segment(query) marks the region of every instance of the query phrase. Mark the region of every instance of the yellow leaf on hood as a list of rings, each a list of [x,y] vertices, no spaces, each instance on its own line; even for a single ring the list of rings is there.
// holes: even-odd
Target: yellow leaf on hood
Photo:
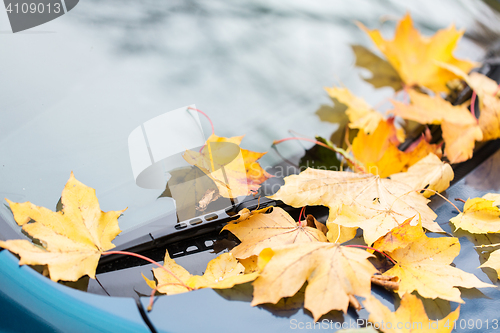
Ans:
[[[440,158],[431,153],[429,155],[412,166],[405,172],[394,174],[390,176],[391,179],[397,181],[407,184],[416,190],[421,189],[430,189],[439,192],[446,190],[449,186],[454,177],[453,170],[449,164],[442,162]],[[434,192],[428,191],[424,191],[423,195],[427,198],[435,194]]]
[[[248,217],[241,218],[226,225],[222,230],[227,230],[234,234],[242,243],[231,250],[231,253],[237,258],[247,258],[253,255],[258,255],[265,248],[273,248],[283,245],[296,243],[319,242],[326,242],[327,239],[323,232],[315,228],[309,227],[298,223],[285,211],[279,207],[274,207],[272,212],[267,214],[254,214]]]
[[[454,106],[437,95],[433,97],[418,92],[414,90],[408,90],[412,103],[410,106],[393,100],[395,108],[392,112],[396,115],[406,119],[417,121],[424,124],[441,124],[442,134],[445,144],[445,154],[451,163],[457,163],[462,162],[472,157],[475,141],[481,141],[483,137],[482,132],[475,118],[469,111],[465,105]]]
[[[384,236],[378,239],[372,246],[380,251],[391,252],[397,249],[406,247],[410,243],[415,241],[424,236],[425,234],[418,219],[409,218],[403,223],[392,230]]]
[[[478,198],[468,199],[464,206],[463,211],[464,212],[449,220],[452,222],[456,229],[462,229],[475,234],[498,233],[500,232],[500,210],[497,206],[500,202],[498,196],[490,193],[482,197],[484,198]]]
[[[240,148],[239,146],[243,138],[243,136],[229,138],[221,137],[212,134],[207,140],[201,152],[193,151],[186,151],[183,156],[187,162],[198,167],[210,177],[218,187],[220,195],[226,198],[235,198],[239,196],[245,196],[257,190],[263,182],[272,176],[263,169],[257,161],[257,160],[267,153],[260,153]]]
[[[408,293],[403,295],[400,305],[396,311],[392,312],[377,299],[370,295],[363,303],[366,309],[369,313],[369,321],[377,325],[382,332],[387,333],[402,333],[425,332],[448,333],[454,329],[454,324],[459,318],[460,307],[450,313],[443,319],[432,321],[428,318],[422,301],[414,295]]]
[[[485,262],[480,266],[481,268],[486,267],[493,269],[497,272],[497,279],[500,279],[500,250],[496,250],[492,252],[491,253],[487,261]]]
[[[434,221],[436,215],[427,205],[428,200],[416,192],[408,185],[388,179],[384,179],[370,174],[357,174],[350,172],[319,170],[310,168],[297,175],[292,175],[285,178],[285,184],[270,198],[280,200],[294,207],[302,207],[308,205],[322,205],[330,208],[330,212],[327,225],[332,222],[347,227],[359,227],[363,229],[365,241],[370,244],[409,218],[415,217],[420,213],[422,217],[422,223],[426,229],[436,232],[443,232],[442,228]]]
[[[399,74],[403,81],[409,86],[417,85],[426,87],[436,92],[447,92],[446,83],[450,80],[457,78],[455,74],[450,72],[439,66],[436,62],[437,61],[455,66],[459,68],[463,71],[468,72],[474,67],[474,63],[468,61],[456,59],[452,53],[455,48],[458,41],[463,34],[463,31],[457,31],[453,25],[447,29],[439,30],[433,37],[427,37],[423,36],[414,28],[412,20],[408,13],[397,25],[394,40],[385,40],[378,30],[369,30],[361,24],[359,25],[371,38],[376,45]]]
[[[332,310],[341,310],[346,312],[349,304],[349,298],[353,296],[369,297],[371,289],[371,277],[377,270],[367,259],[373,255],[360,249],[346,247],[336,244],[313,242],[285,246],[273,250],[274,254],[262,271],[260,276],[254,281],[254,297],[251,304],[256,305],[266,303],[276,304],[281,298],[295,295],[302,287],[304,283],[308,282],[305,292],[305,301],[304,305],[313,315],[315,321]]]
[[[445,64],[439,63],[439,65],[455,74],[463,79],[478,96],[479,100],[480,115],[478,121],[479,126],[483,134],[482,140],[486,141],[500,138],[500,93],[499,86],[497,82],[480,73],[474,72],[468,75],[458,68]]]
[[[434,299],[439,298],[446,300],[463,303],[460,290],[456,287],[473,288],[494,287],[493,285],[480,281],[475,275],[463,271],[450,265],[455,257],[460,253],[460,244],[458,238],[452,237],[430,238],[424,235],[420,237],[415,237],[416,233],[411,224],[406,224],[396,231],[400,237],[401,242],[407,241],[408,246],[397,248],[393,251],[386,253],[397,262],[392,268],[383,273],[383,275],[390,276],[397,276],[400,280],[398,293],[401,297],[406,293],[411,293],[416,290],[422,297]]]
[[[120,232],[117,219],[126,210],[104,212],[100,210],[99,204],[95,194],[95,190],[79,182],[72,173],[61,195],[62,211],[54,212],[46,208],[36,206],[29,202],[21,203],[15,203],[6,199],[17,223],[23,227],[23,231],[41,242],[44,248],[37,246],[26,240],[16,240],[0,241],[0,246],[18,254],[21,258],[20,265],[47,265],[51,279],[55,281],[61,280],[74,281],[85,275],[95,279],[95,273],[101,253],[115,247],[111,242]]]
[[[408,105],[394,100],[391,101],[395,107],[395,109],[390,111],[395,115],[399,116],[405,119],[412,120],[422,124],[440,124],[444,121],[456,124],[467,125],[472,124],[476,124],[476,121],[468,109],[466,105],[461,105],[455,106],[438,95],[432,97],[409,88],[408,92],[412,104]]]
[[[345,111],[349,118],[349,128],[363,129],[367,133],[372,133],[377,127],[380,121],[383,120],[383,116],[378,112],[370,107],[370,105],[363,99],[354,95],[346,88],[338,88],[335,87],[331,88],[325,88],[329,95],[348,107],[346,111]]]
[[[445,121],[441,125],[443,141],[445,141],[445,147],[444,152],[451,164],[465,161],[471,158],[473,154],[473,150],[475,145],[475,141],[480,141],[484,138],[480,128],[477,124],[459,125]]]
[[[158,282],[158,291],[169,295],[176,294],[203,288],[224,289],[231,288],[235,285],[249,282],[253,280],[258,276],[258,272],[245,274],[245,267],[234,258],[231,253],[224,253],[212,260],[208,263],[205,272],[202,276],[192,275],[185,269],[170,258],[167,250],[166,252],[163,266],[173,274],[168,273],[166,270],[158,267],[153,269],[154,276]],[[156,283],[143,276],[146,282],[152,288],[156,287]]]

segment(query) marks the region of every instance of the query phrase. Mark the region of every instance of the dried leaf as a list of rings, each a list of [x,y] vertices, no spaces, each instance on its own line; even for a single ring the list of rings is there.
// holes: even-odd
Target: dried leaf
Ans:
[[[458,68],[450,65],[439,63],[439,65],[460,77],[476,92],[479,100],[480,115],[478,121],[479,126],[483,134],[482,140],[486,141],[500,138],[500,91],[497,82],[480,73],[474,72],[468,75]]]
[[[303,285],[307,280],[308,284],[305,293],[305,308],[312,312],[315,321],[325,314],[332,310],[338,310],[347,311],[350,296],[356,296],[369,297],[371,288],[371,276],[377,271],[368,260],[372,255],[365,251],[354,248],[343,247],[337,244],[314,242],[310,243],[296,244],[286,246],[273,250],[273,255],[259,276],[254,282],[254,298],[251,305],[266,303],[277,303],[281,298],[293,296]]]
[[[427,199],[413,191],[411,187],[402,183],[369,174],[357,174],[349,172],[342,172],[308,169],[297,175],[292,175],[285,178],[285,184],[271,198],[280,200],[294,207],[302,207],[306,205],[323,205],[330,208],[330,213],[327,224],[331,222],[348,227],[359,227],[363,229],[365,241],[370,244],[409,218],[417,216],[420,212],[422,219],[422,223],[426,229],[436,232],[443,232],[442,228],[434,221],[436,215],[427,205]]]
[[[452,53],[455,48],[458,41],[463,34],[463,31],[457,31],[453,25],[447,29],[439,30],[433,37],[423,37],[413,26],[413,21],[408,13],[397,25],[394,40],[384,40],[379,30],[369,30],[361,24],[359,25],[371,38],[380,51],[386,56],[388,61],[396,70],[406,85],[411,86],[417,85],[426,87],[437,92],[447,92],[446,82],[458,77],[454,74],[437,65],[436,61],[452,65],[459,68],[464,72],[468,72],[473,68],[475,64],[468,61],[456,59]]]
[[[81,277],[85,275],[95,279],[95,273],[101,253],[115,247],[111,242],[120,232],[117,219],[126,210],[104,212],[100,210],[99,204],[95,194],[95,190],[79,182],[72,173],[61,195],[62,211],[54,212],[46,208],[36,206],[29,202],[21,203],[15,203],[6,199],[17,223],[23,227],[23,231],[41,242],[44,247],[36,246],[26,240],[16,240],[0,241],[0,246],[20,255],[20,265],[48,265],[50,277],[53,281],[63,280],[68,281],[76,281]]]
[[[395,276],[400,278],[398,293],[401,297],[406,293],[410,293],[416,290],[423,297],[433,299],[437,298],[462,303],[460,290],[455,287],[473,288],[494,287],[481,281],[474,275],[463,271],[450,265],[455,257],[459,254],[460,244],[457,238],[452,237],[430,238],[424,235],[418,237],[418,233],[409,222],[399,229],[393,237],[399,239],[399,243],[407,243],[407,247],[399,247],[387,254],[397,262],[394,266],[382,275]]]
[[[475,141],[481,141],[483,137],[481,130],[478,125],[474,124],[470,125],[458,125],[445,121],[441,124],[442,134],[445,144],[445,154],[451,164],[465,161],[471,158],[473,154],[473,150],[475,145]]]
[[[455,106],[438,95],[432,96],[418,92],[413,89],[409,89],[408,91],[412,104],[408,105],[394,100],[391,101],[395,108],[392,113],[405,119],[412,120],[424,124],[440,124],[444,121],[459,125],[468,125],[477,123],[465,104]]]
[[[407,293],[402,298],[399,308],[393,313],[377,299],[373,296],[369,296],[363,303],[367,310],[370,314],[368,320],[378,326],[382,332],[389,333],[431,332],[444,333],[448,333],[452,331],[454,327],[454,322],[459,319],[460,306],[441,320],[432,321],[428,318],[422,301],[414,295]]]
[[[496,250],[492,252],[491,253],[487,261],[483,263],[480,267],[482,268],[486,267],[494,269],[497,273],[497,279],[500,279],[500,250]]]
[[[409,244],[417,240],[425,235],[423,230],[419,221],[409,217],[406,221],[392,230],[384,236],[377,240],[372,246],[380,251],[391,252],[397,249],[406,247]]]
[[[171,295],[186,292],[190,290],[186,286],[195,290],[203,288],[223,289],[230,288],[237,284],[242,284],[252,281],[258,276],[258,272],[245,274],[245,267],[234,258],[231,253],[224,253],[212,260],[208,263],[205,272],[202,276],[192,275],[186,270],[175,262],[175,260],[171,259],[167,250],[165,257],[163,266],[173,273],[173,275],[161,268],[154,268],[153,271],[155,277],[158,282],[158,292]],[[148,279],[143,274],[143,277],[148,285],[153,289],[157,286],[155,282]]]
[[[439,157],[431,153],[429,155],[410,167],[406,172],[394,174],[390,176],[391,179],[397,181],[407,184],[416,190],[421,189],[430,189],[439,192],[446,190],[449,186],[454,177],[453,170],[450,165],[441,161]],[[423,194],[427,198],[435,194],[434,192],[428,191],[424,191]]]
[[[500,232],[500,209],[496,206],[500,204],[500,195],[490,193],[480,198],[468,199],[464,205],[463,212],[450,220],[457,230],[459,228],[475,234],[498,233]]]
[[[327,239],[323,232],[315,228],[300,225],[285,211],[279,207],[274,207],[272,212],[267,214],[253,214],[247,218],[243,217],[226,225],[222,230],[228,230],[241,240],[242,243],[231,250],[231,253],[237,258],[247,258],[253,255],[258,255],[264,248],[274,248],[283,245],[297,243],[320,242],[326,242]]]
[[[349,127],[352,128],[362,129],[367,133],[372,133],[377,127],[380,121],[383,120],[383,116],[379,113],[371,108],[363,99],[354,95],[346,88],[338,88],[334,87],[332,88],[325,88],[325,89],[331,97],[336,99],[341,103],[345,104],[347,107],[346,113],[349,118]]]

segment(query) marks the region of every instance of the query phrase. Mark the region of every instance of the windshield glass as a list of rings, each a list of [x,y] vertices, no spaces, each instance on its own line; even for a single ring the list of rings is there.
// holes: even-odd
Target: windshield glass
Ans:
[[[328,137],[337,125],[322,121],[315,113],[323,104],[332,104],[322,87],[342,84],[374,105],[393,94],[391,88],[375,89],[360,78],[364,71],[355,68],[351,45],[361,44],[373,49],[370,40],[355,24],[355,20],[390,33],[397,19],[409,9],[418,28],[429,34],[454,22],[461,28],[472,29],[476,20],[484,18],[485,5],[472,1],[421,1],[403,6],[399,1],[244,1],[237,4],[230,1],[106,1],[84,0],[67,15],[27,31],[11,34],[6,15],[0,22],[2,46],[0,72],[4,81],[1,92],[0,151],[0,197],[17,202],[29,201],[55,210],[63,187],[72,171],[81,182],[96,189],[102,211],[129,209],[119,220],[121,229],[126,231],[163,216],[165,223],[176,223],[174,200],[161,195],[165,189],[139,187],[136,181],[129,151],[129,136],[138,126],[169,111],[196,103],[196,107],[208,114],[215,126],[215,134],[227,137],[245,135],[241,147],[260,152],[270,151],[261,160],[262,167],[267,168],[283,160],[270,147],[273,141],[290,136],[289,129],[307,136],[314,134]],[[480,61],[484,51],[465,38],[459,43],[458,56]],[[307,145],[291,142],[282,144],[280,151],[285,158],[300,156]],[[1,205],[0,215],[16,229],[15,223],[7,206]],[[199,117],[204,138],[211,134],[210,125],[204,117]]]

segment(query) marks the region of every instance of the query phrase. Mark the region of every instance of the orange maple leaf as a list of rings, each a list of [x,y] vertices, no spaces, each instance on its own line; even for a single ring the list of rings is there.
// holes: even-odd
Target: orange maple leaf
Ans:
[[[391,118],[386,121],[380,121],[378,126],[372,134],[367,134],[361,129],[353,141],[352,148],[352,152],[356,159],[363,163],[367,171],[381,177],[386,177],[399,172],[406,171],[409,167],[428,155],[430,152],[440,156],[441,153],[439,145],[430,144],[422,138],[410,151],[401,151],[396,147],[400,144],[397,134],[397,130],[394,125],[394,119]]]

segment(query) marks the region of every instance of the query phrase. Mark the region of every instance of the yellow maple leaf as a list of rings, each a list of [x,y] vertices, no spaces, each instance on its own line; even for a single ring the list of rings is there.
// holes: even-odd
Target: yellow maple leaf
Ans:
[[[391,179],[397,181],[407,184],[416,190],[421,189],[430,189],[439,192],[446,190],[449,186],[452,179],[453,181],[454,175],[453,170],[449,164],[442,162],[440,158],[434,154],[430,153],[430,154],[413,165],[405,172],[394,174],[390,176]],[[434,195],[434,192],[428,191],[424,191],[423,196],[428,197]]]
[[[212,260],[208,263],[205,272],[202,276],[196,275],[191,275],[188,271],[171,259],[167,250],[166,252],[163,266],[174,274],[171,274],[159,267],[152,269],[158,284],[153,281],[148,279],[143,275],[143,277],[148,285],[153,289],[157,287],[159,292],[171,295],[204,288],[223,289],[231,288],[235,285],[245,283],[252,281],[258,276],[258,272],[245,274],[245,267],[235,259],[231,253],[224,253]]]
[[[447,121],[451,123],[464,125],[477,123],[465,104],[455,106],[438,95],[432,96],[418,92],[413,89],[409,89],[408,93],[412,104],[408,105],[394,100],[391,101],[395,108],[391,112],[395,115],[399,116],[405,119],[412,120],[422,124],[440,124],[444,121]]]
[[[242,243],[231,250],[231,253],[237,258],[247,258],[253,255],[258,255],[264,248],[274,248],[283,245],[296,243],[317,242],[326,242],[327,239],[323,232],[318,229],[299,224],[285,211],[279,207],[274,207],[272,212],[267,214],[260,213],[247,216],[244,211],[244,216],[226,225],[222,230],[227,230],[234,234]],[[265,208],[260,211],[265,211]]]
[[[450,313],[443,319],[432,321],[428,318],[422,301],[414,295],[408,293],[402,296],[400,305],[396,311],[392,312],[377,299],[373,296],[369,296],[363,303],[369,314],[368,320],[374,324],[377,328],[386,333],[401,333],[424,332],[449,333],[453,330],[455,321],[459,319],[460,306],[454,311]]]
[[[497,82],[480,73],[473,72],[469,75],[460,69],[449,64],[437,63],[442,67],[462,78],[478,96],[479,100],[480,115],[478,121],[478,125],[482,132],[482,140],[486,141],[500,138],[500,91]]]
[[[480,110],[481,108],[480,116],[478,120],[479,126],[482,131],[483,135],[483,141],[493,140],[500,138],[500,99],[496,97],[492,96],[488,94],[484,94],[484,95],[480,97]]]
[[[457,78],[455,74],[443,68],[436,63],[437,61],[455,66],[468,73],[476,64],[469,61],[456,59],[452,53],[464,31],[457,31],[453,25],[446,29],[440,30],[432,37],[427,37],[423,36],[414,28],[412,20],[408,13],[397,25],[394,40],[385,40],[379,30],[370,30],[360,23],[359,26],[370,36],[372,40],[382,53],[386,56],[388,61],[396,70],[406,85],[411,86],[417,85],[426,87],[436,92],[447,92],[446,83],[451,80]]]
[[[16,240],[0,241],[0,246],[18,254],[21,258],[20,265],[47,265],[51,279],[55,281],[61,280],[74,281],[85,275],[95,279],[95,273],[100,256],[105,251],[115,247],[111,242],[120,232],[117,219],[126,210],[104,212],[100,210],[99,204],[95,194],[95,190],[79,182],[71,172],[70,178],[66,184],[61,196],[61,200],[63,207],[62,211],[54,212],[46,208],[36,206],[29,202],[21,203],[15,203],[6,199],[17,223],[23,227],[23,231],[35,239],[39,240],[43,247],[33,245],[29,240]]]
[[[325,88],[325,89],[331,97],[346,105],[347,107],[346,113],[349,119],[349,128],[362,129],[368,134],[374,132],[380,121],[383,120],[383,116],[375,110],[363,99],[354,95],[346,88],[340,88],[335,87],[331,88]],[[404,133],[401,139],[404,140]],[[399,133],[400,136],[403,133]]]
[[[412,218],[408,218],[405,222],[391,230],[391,231],[384,236],[378,239],[372,246],[380,251],[391,252],[399,248],[404,248],[410,243],[415,241],[424,236],[425,234],[421,226],[421,222],[418,221]]]
[[[494,287],[493,285],[480,281],[475,275],[463,271],[450,265],[460,251],[460,243],[456,237],[429,238],[421,231],[420,236],[412,224],[408,223],[397,229],[393,237],[399,240],[399,244],[407,243],[406,247],[397,247],[392,251],[388,252],[389,256],[396,261],[395,265],[382,274],[388,276],[397,276],[400,280],[398,293],[401,297],[406,293],[416,291],[423,297],[433,299],[437,298],[462,303],[460,290],[455,287],[473,288]],[[419,222],[418,227],[422,228]]]
[[[267,153],[260,153],[240,148],[239,146],[243,138],[243,136],[229,138],[221,137],[212,134],[207,140],[201,152],[193,151],[186,151],[183,156],[187,162],[198,167],[210,177],[216,184],[219,190],[220,195],[227,198],[235,198],[239,196],[245,196],[257,190],[264,181],[272,176],[263,169],[257,161],[257,160]]]
[[[483,263],[480,267],[482,268],[486,267],[491,268],[495,270],[497,274],[497,279],[500,279],[500,250],[496,250],[492,252],[491,252],[489,257],[487,261]]]
[[[430,144],[422,138],[415,147],[410,151],[400,151],[397,147],[400,143],[397,134],[397,130],[394,125],[394,119],[389,119],[386,121],[380,121],[375,131],[371,134],[367,134],[364,130],[360,130],[352,144],[352,151],[355,158],[361,162],[369,172],[382,177],[386,177],[392,174],[407,170],[407,168],[432,152],[440,155],[440,150],[439,146]]]
[[[500,209],[496,206],[500,204],[500,195],[490,193],[480,198],[468,199],[464,205],[463,212],[450,220],[457,230],[459,228],[475,234],[498,233],[500,232]]]
[[[316,242],[284,246],[271,251],[272,255],[260,275],[254,282],[254,297],[251,304],[256,305],[266,303],[276,304],[281,298],[292,296],[300,290],[305,282],[308,282],[305,292],[305,301],[304,305],[313,315],[315,321],[325,314],[332,310],[341,310],[346,312],[349,304],[349,299],[354,296],[366,297],[370,294],[371,286],[371,277],[377,270],[367,259],[373,255],[360,249],[345,247],[336,244]],[[269,249],[264,252],[269,258]]]
[[[484,138],[481,129],[473,115],[469,111],[465,105],[454,106],[450,103],[437,95],[432,97],[414,90],[408,90],[412,103],[410,106],[396,101],[392,101],[395,107],[391,112],[405,119],[413,120],[423,124],[441,124],[442,134],[445,145],[445,154],[451,163],[457,163],[462,162],[472,157],[475,141],[480,141]]]
[[[330,208],[330,212],[327,225],[332,222],[347,227],[359,227],[363,229],[365,241],[370,244],[409,218],[421,214],[424,227],[430,231],[443,232],[442,228],[434,221],[436,215],[427,205],[428,200],[416,192],[408,185],[388,179],[384,179],[370,174],[357,174],[349,172],[318,170],[309,168],[298,175],[292,175],[285,178],[285,184],[271,198],[280,200],[294,207],[302,207],[308,205],[323,205]]]

